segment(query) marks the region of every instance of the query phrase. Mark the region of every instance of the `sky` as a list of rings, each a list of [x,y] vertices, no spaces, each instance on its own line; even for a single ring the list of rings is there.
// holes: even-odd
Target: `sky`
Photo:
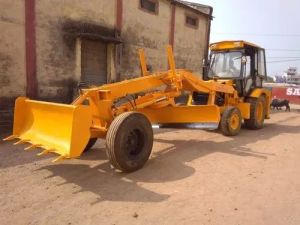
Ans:
[[[298,67],[298,74],[300,71],[300,0],[211,0],[189,0],[189,1],[212,6],[214,9],[211,36],[211,42],[226,40],[246,40],[257,44],[266,49],[268,75],[274,76],[283,74],[289,66]]]

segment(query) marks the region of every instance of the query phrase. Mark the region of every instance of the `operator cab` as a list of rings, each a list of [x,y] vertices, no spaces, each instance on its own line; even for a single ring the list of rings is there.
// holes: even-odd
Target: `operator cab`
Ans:
[[[266,50],[256,45],[248,42],[242,41],[225,41],[221,42],[210,44],[210,53],[209,62],[205,69],[204,78],[206,80],[217,80],[221,81],[232,80],[235,85],[236,89],[241,97],[249,95],[253,89],[258,88],[262,88],[263,82],[267,77],[266,72],[265,51]]]

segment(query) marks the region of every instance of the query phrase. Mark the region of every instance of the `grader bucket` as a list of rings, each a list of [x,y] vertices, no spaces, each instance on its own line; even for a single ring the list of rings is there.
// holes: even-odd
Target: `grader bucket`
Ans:
[[[45,154],[51,152],[57,153],[60,157],[56,159],[75,158],[80,156],[88,142],[90,138],[90,129],[92,121],[92,116],[89,107],[84,105],[74,106],[76,105],[69,105],[30,100],[21,96],[16,101],[14,116],[14,122],[13,135],[5,139],[8,140],[17,139],[21,139],[14,144],[28,143],[32,144],[24,150],[32,150],[36,148],[41,148],[45,150],[40,154]]]

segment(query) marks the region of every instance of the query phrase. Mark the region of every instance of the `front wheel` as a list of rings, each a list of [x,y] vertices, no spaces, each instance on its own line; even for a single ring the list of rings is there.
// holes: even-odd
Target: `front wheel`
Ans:
[[[242,122],[242,116],[240,111],[237,107],[233,107],[229,106],[231,107],[226,107],[222,115],[221,120],[219,126],[221,129],[222,133],[226,136],[233,136],[237,135],[240,131]]]
[[[142,168],[147,161],[151,153],[153,144],[153,132],[151,124],[147,118],[143,114],[135,112],[126,112],[116,117],[110,126],[106,137],[107,155],[110,162],[115,168],[120,170],[123,172],[132,172]]]

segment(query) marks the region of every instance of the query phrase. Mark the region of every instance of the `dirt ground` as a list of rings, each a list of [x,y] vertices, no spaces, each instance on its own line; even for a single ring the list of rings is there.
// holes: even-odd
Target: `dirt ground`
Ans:
[[[24,146],[14,146],[10,143],[0,143],[0,225],[35,224],[126,224],[130,225],[141,224],[186,224],[241,225],[300,225],[300,109],[293,109],[292,112],[277,112],[272,114],[272,119],[267,121],[264,129],[257,131],[242,130],[239,136],[232,138],[223,136],[219,133],[196,130],[156,130],[154,148],[151,158],[143,169],[130,174],[118,173],[112,170],[106,158],[103,142],[99,141],[94,149],[77,160],[64,161],[56,164],[51,163],[52,157],[37,157],[35,152],[23,152]]]

